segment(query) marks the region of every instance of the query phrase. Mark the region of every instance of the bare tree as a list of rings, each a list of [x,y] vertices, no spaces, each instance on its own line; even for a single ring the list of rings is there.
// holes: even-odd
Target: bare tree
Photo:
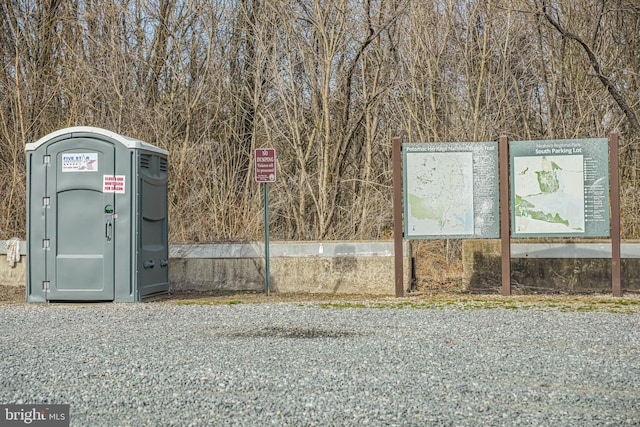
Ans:
[[[279,177],[271,191],[272,229],[277,239],[385,238],[391,227],[390,138],[401,132],[407,140],[428,142],[490,140],[505,132],[515,139],[567,138],[604,136],[613,129],[621,130],[623,236],[639,237],[640,136],[637,111],[640,104],[640,9],[634,0],[575,0],[554,3],[544,0],[383,0],[240,0],[236,1],[124,0],[0,0],[0,193],[0,238],[25,235],[25,145],[58,128],[75,125],[100,126],[150,142],[170,151],[170,238],[172,242],[261,239],[261,188],[253,182],[253,150],[269,145],[278,149]]]

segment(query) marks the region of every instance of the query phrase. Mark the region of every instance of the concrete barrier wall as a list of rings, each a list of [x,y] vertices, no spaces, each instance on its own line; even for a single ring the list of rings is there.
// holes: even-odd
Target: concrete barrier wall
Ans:
[[[346,242],[274,243],[270,244],[270,261],[271,287],[274,292],[359,293],[393,295],[395,291],[393,242]],[[611,292],[611,250],[609,241],[597,241],[578,243],[538,243],[513,241],[511,247],[512,289],[514,293],[595,292]],[[170,288],[177,290],[264,290],[265,272],[263,244],[242,244],[170,245]],[[463,241],[463,288],[476,292],[500,292],[501,280],[500,241],[496,239],[471,239]],[[626,242],[621,245],[622,286],[624,291],[640,291],[640,242]],[[21,260],[11,268],[6,259],[6,241],[0,240],[0,285],[24,286],[26,281],[26,242],[20,242]],[[411,254],[409,242],[404,242],[404,289],[409,289],[411,282]]]
[[[7,241],[0,240],[0,285],[11,286],[24,286],[26,283],[26,241],[20,241],[20,254],[21,252],[20,260],[12,267],[9,265],[6,254]]]
[[[395,282],[393,242],[362,242],[343,241],[339,242],[278,242],[270,244],[270,285],[273,292],[290,293],[352,293],[387,295],[395,295]],[[170,247],[170,283],[172,289],[219,290],[263,290],[265,285],[264,244],[211,244],[207,245],[175,245]],[[404,243],[404,284],[407,291],[411,284],[411,255],[409,242]]]
[[[587,293],[608,293],[612,291],[611,276],[611,243],[607,241],[586,241],[582,243],[550,242],[541,242],[518,240],[511,243],[511,281],[513,293],[545,293],[564,292]],[[484,292],[501,292],[501,248],[499,239],[470,239],[463,242],[463,286],[467,291]],[[621,244],[622,291],[640,291],[640,243],[629,241]]]
[[[271,242],[270,247],[270,285],[273,292],[290,293],[294,292],[309,293],[353,293],[387,295],[395,295],[395,282],[393,242],[363,242],[342,241],[338,242],[319,242],[289,243]],[[170,290],[263,290],[265,285],[264,245],[260,243],[250,244],[171,245],[169,270]],[[0,285],[24,286],[26,282],[26,257],[22,256],[20,262],[11,269],[6,260],[6,241],[0,241]],[[411,284],[411,255],[409,242],[404,243],[404,284],[407,291]],[[21,253],[26,254],[26,242],[21,242]]]

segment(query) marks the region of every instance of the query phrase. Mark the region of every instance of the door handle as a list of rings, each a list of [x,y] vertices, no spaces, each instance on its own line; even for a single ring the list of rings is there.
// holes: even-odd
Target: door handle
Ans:
[[[111,221],[109,219],[106,224],[106,229],[105,234],[106,232],[106,237],[107,241],[111,242],[113,235],[113,226]]]

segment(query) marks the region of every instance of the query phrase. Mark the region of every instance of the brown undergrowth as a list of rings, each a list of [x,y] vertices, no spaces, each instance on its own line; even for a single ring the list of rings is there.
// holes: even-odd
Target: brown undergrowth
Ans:
[[[414,261],[414,272],[415,278],[412,287],[412,291],[419,293],[437,293],[448,292],[457,293],[462,291],[462,258],[461,253],[462,244],[460,240],[423,240],[412,242],[412,249]]]

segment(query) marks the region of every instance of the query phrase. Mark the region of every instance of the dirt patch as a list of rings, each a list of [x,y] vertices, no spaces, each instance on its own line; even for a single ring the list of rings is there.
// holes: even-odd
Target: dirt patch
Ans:
[[[25,286],[16,286],[0,285],[0,304],[25,302],[26,296]]]
[[[325,302],[348,301],[393,301],[398,299],[391,295],[387,296],[360,294],[331,294],[309,293],[272,293],[268,296],[263,291],[171,291],[168,293],[150,297],[144,300],[151,303],[164,302],[182,304],[225,304],[246,303],[248,304],[257,303],[306,302]]]
[[[391,295],[387,296],[358,294],[320,294],[298,293],[283,294],[273,293],[268,296],[263,292],[223,291],[175,291],[146,298],[143,303],[154,304],[185,305],[219,305],[283,303],[318,304],[324,308],[394,308],[401,309],[405,308],[456,309],[538,309],[566,311],[593,311],[617,313],[640,313],[640,294],[625,293],[623,298],[613,297],[609,294],[585,295],[526,295],[502,296],[498,294],[482,295],[458,292],[449,289],[441,292],[431,290],[424,292],[413,292],[402,298],[397,298]],[[25,304],[25,287],[0,285],[0,305],[17,304]]]
[[[538,309],[568,311],[593,311],[619,313],[640,313],[640,294],[627,294],[622,298],[616,298],[609,295],[530,295],[502,296],[498,294],[482,295],[447,291],[449,292],[414,292],[405,297],[353,294],[272,294],[268,296],[263,292],[181,292],[164,294],[144,300],[149,303],[184,305],[223,305],[297,302],[301,304],[318,304],[324,308],[398,308],[421,308],[442,309],[447,308],[467,310],[472,309]]]
[[[216,303],[223,304],[246,303],[303,302],[348,301],[368,301],[372,300],[383,301],[392,301],[396,299],[393,295],[386,296],[359,294],[321,294],[291,293],[283,294],[273,293],[268,296],[263,291],[174,291],[145,298],[144,303],[160,303],[164,302],[179,303]],[[7,304],[26,303],[25,286],[9,286],[0,284],[0,304]]]

